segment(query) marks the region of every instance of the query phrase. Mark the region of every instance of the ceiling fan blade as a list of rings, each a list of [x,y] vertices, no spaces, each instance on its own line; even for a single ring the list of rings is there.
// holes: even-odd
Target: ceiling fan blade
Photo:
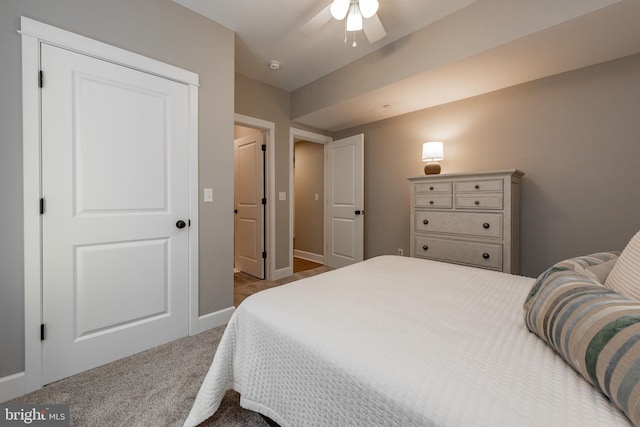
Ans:
[[[363,20],[363,30],[367,38],[370,43],[374,43],[379,40],[386,36],[386,32],[377,14],[370,18]]]
[[[309,34],[314,33],[332,19],[330,9],[331,5],[329,5],[324,8],[317,14],[304,24],[302,26],[300,29],[302,33]]]

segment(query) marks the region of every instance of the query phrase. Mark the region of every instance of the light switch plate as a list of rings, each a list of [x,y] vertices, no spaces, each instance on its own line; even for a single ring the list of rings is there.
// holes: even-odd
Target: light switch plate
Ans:
[[[204,188],[204,201],[205,203],[209,203],[213,202],[213,189],[211,188]]]
[[[282,201],[286,201],[286,192],[279,192],[279,200]]]

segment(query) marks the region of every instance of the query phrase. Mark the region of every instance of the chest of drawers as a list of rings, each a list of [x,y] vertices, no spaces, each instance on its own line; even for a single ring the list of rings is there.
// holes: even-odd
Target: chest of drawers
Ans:
[[[409,178],[411,185],[411,212],[410,227],[411,245],[410,252],[411,256],[473,266],[515,274],[519,273],[519,225],[520,179],[524,173],[515,169],[477,173],[464,173],[433,175]]]

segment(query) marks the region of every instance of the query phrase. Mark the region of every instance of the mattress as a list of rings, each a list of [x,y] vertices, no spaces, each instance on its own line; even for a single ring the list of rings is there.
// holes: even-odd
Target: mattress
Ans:
[[[252,295],[239,306],[229,323],[185,425],[196,426],[216,411],[226,391],[233,388],[241,394],[241,406],[268,416],[282,426],[337,426],[360,425],[409,426],[631,426],[627,418],[538,337],[528,331],[523,320],[522,305],[534,279],[480,269],[406,257],[383,256]]]

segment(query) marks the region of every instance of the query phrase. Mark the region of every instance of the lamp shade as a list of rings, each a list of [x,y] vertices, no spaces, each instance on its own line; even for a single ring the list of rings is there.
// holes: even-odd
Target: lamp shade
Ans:
[[[361,15],[357,4],[351,4],[347,18],[347,22],[346,26],[347,31],[358,31],[362,30],[363,26],[362,15]]]
[[[444,159],[443,142],[427,142],[423,143],[422,154],[422,161],[431,162],[439,161]]]

